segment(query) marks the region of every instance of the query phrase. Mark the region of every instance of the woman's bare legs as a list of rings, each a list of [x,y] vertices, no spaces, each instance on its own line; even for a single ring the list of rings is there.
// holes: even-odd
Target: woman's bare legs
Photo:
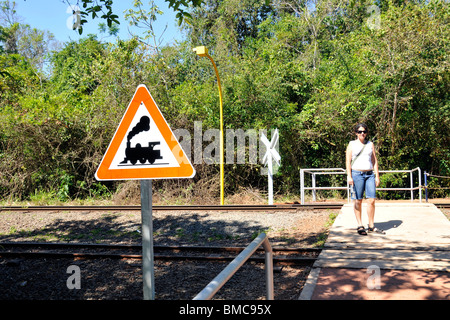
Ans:
[[[357,220],[358,226],[362,226],[363,225],[362,220],[362,199],[360,200],[354,200],[354,210],[355,216]]]
[[[367,200],[367,211],[369,223],[369,227],[372,228],[374,228],[374,224],[375,206],[375,200],[374,198],[370,198],[368,199]]]

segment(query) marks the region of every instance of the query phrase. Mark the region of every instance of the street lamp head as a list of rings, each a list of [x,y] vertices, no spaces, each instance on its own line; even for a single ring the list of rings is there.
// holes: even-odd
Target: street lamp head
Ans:
[[[206,47],[204,46],[199,46],[195,48],[193,48],[194,53],[195,51],[197,55],[204,57],[204,56],[208,56],[208,51]]]

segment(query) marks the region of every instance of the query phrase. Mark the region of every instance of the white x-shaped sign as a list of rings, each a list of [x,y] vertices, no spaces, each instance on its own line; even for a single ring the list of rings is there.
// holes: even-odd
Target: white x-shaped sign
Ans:
[[[261,140],[264,144],[266,148],[266,152],[264,156],[262,161],[264,165],[269,165],[270,170],[272,160],[276,161],[279,166],[280,164],[281,158],[278,152],[275,148],[278,142],[279,138],[279,136],[278,129],[276,129],[272,136],[270,143],[266,136],[262,133],[261,138]]]
[[[268,181],[269,201],[269,205],[273,205],[273,160],[275,160],[278,165],[280,165],[281,157],[275,147],[278,143],[279,137],[278,128],[272,135],[271,141],[270,142],[264,134],[261,135],[261,140],[266,147],[266,152],[263,158],[262,163],[268,166]]]

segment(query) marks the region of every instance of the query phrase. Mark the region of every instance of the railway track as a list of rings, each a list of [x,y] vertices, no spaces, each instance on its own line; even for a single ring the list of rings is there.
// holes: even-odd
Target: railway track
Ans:
[[[343,204],[307,204],[303,205],[297,204],[280,204],[278,205],[156,205],[152,207],[153,210],[158,211],[177,211],[181,210],[194,211],[284,211],[304,209],[340,209]],[[141,205],[124,205],[122,206],[1,206],[0,211],[6,211],[10,212],[15,211],[86,211],[141,211]]]
[[[334,209],[340,209],[344,203],[332,203],[324,204],[288,204],[266,205],[156,205],[151,208],[155,211],[177,211],[181,210],[192,211],[274,211],[284,211],[309,210]],[[0,211],[15,212],[19,211],[21,212],[26,211],[30,212],[39,211],[141,211],[141,205],[118,205],[116,206],[1,206]],[[450,208],[450,203],[434,203],[439,208]]]
[[[143,259],[140,253],[142,249],[141,245],[135,244],[126,245],[112,244],[60,243],[26,242],[5,242],[0,244],[0,257],[5,258],[61,258],[84,259]],[[155,260],[198,260],[221,261],[233,260],[244,248],[239,247],[197,246],[154,246],[154,254]],[[322,249],[310,248],[281,248],[273,247],[274,263],[289,264],[313,263]],[[249,260],[264,262],[264,249],[258,249],[254,256]]]
[[[450,203],[435,203],[436,207],[441,208],[450,208]]]

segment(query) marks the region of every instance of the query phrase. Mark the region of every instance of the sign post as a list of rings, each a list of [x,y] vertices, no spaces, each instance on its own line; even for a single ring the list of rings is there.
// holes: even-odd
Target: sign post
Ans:
[[[152,210],[152,179],[192,178],[195,174],[195,170],[167,123],[162,114],[145,85],[139,85],[112,139],[95,175],[97,180],[141,180],[141,215],[142,219],[143,291],[144,300],[155,300]]]
[[[277,128],[272,136],[272,138],[270,142],[264,134],[261,135],[261,140],[264,144],[266,148],[266,152],[263,158],[263,164],[268,166],[268,204],[271,205],[273,204],[273,160],[275,160],[279,166],[281,158],[275,147],[277,145],[279,137],[278,130]]]
[[[142,253],[143,275],[143,292],[144,300],[154,300],[155,296],[154,279],[154,263],[153,240],[152,208],[152,180],[141,180],[141,206],[142,228]]]

